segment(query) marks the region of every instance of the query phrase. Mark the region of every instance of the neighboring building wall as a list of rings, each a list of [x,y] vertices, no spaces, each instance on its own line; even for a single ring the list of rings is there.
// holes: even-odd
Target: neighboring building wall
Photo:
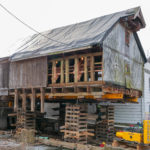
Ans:
[[[145,112],[148,112],[146,113],[150,112],[150,63],[148,63],[150,62],[146,63],[144,69],[145,67],[144,76],[144,94],[145,108]]]
[[[141,54],[134,36],[132,32],[129,32],[129,43],[127,46],[126,39],[126,30],[122,25],[118,23],[114,27],[111,32],[110,32],[106,38],[103,43],[103,49],[104,75],[104,81],[105,81],[121,85],[126,87],[129,88],[137,89],[142,91],[143,86],[143,62]]]
[[[143,113],[144,109],[144,104],[142,100],[143,99],[139,99],[139,103],[137,104],[128,103],[124,104],[115,104],[115,112],[114,116],[115,120],[115,123],[132,124],[142,123],[143,118],[144,116],[143,117],[144,111]]]
[[[13,62],[10,63],[10,69],[9,84],[9,88],[11,89],[20,88],[24,88],[41,87],[46,87],[47,85],[47,57],[42,57],[40,58],[30,59],[28,60]]]

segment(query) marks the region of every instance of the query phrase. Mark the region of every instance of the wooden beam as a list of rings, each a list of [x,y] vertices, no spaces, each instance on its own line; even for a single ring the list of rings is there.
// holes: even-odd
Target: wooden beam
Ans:
[[[41,113],[44,113],[44,104],[45,92],[44,88],[40,88],[41,94]]]
[[[31,101],[31,111],[34,112],[35,110],[35,98],[36,94],[35,93],[35,89],[34,88],[30,89],[32,90]]]
[[[61,83],[64,83],[64,60],[61,60]]]
[[[67,58],[65,61],[65,76],[66,74],[65,78],[65,82],[68,83],[69,81],[69,60]]]
[[[22,108],[25,113],[26,111],[26,93],[25,89],[23,89],[22,100]]]
[[[109,93],[102,95],[102,98],[105,99],[123,99],[123,96],[125,96],[121,93]]]
[[[75,62],[74,75],[74,80],[76,84],[78,81],[79,71],[79,67],[78,63],[79,63],[78,57],[75,58]]]
[[[94,56],[91,56],[90,59],[90,72],[91,70],[90,74],[91,78],[91,81],[94,81]]]
[[[17,112],[18,108],[18,91],[19,90],[15,89],[15,93],[14,102],[14,111]]]
[[[87,57],[88,56],[84,57],[84,81],[87,82],[88,80],[88,75],[87,62]]]
[[[56,61],[53,61],[52,64],[52,83],[56,83]]]
[[[71,149],[72,150],[76,149],[77,150],[84,150],[82,149],[87,150],[89,149],[90,150],[102,150],[102,148],[98,146],[88,145],[83,144],[79,143],[67,142],[54,139],[51,138],[47,140],[48,139],[40,139],[39,137],[38,141],[43,144],[48,145],[64,148]]]

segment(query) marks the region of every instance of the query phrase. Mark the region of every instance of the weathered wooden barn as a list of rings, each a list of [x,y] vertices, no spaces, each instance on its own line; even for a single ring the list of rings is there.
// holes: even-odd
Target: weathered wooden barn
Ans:
[[[39,103],[41,113],[44,113],[44,101],[64,103],[63,102],[71,103],[73,101],[82,103],[83,102],[116,101],[120,101],[124,102],[129,101],[135,101],[142,95],[143,85],[143,68],[146,58],[138,36],[136,32],[145,27],[145,22],[140,7],[138,7],[97,18],[87,21],[54,29],[38,34],[32,36],[25,41],[10,58],[6,65],[7,65],[6,70],[2,67],[1,79],[2,88],[5,88],[4,92],[0,91],[0,93],[8,93],[8,82],[9,84],[9,95],[14,101],[14,110],[16,113],[20,107],[25,112],[30,109],[33,113],[37,108],[37,103]],[[85,106],[68,105],[66,110],[69,112],[75,108],[79,111],[87,109]],[[3,78],[7,78],[7,80],[4,84]],[[9,81],[8,78],[8,69],[9,71]],[[5,71],[7,75],[5,76]]]

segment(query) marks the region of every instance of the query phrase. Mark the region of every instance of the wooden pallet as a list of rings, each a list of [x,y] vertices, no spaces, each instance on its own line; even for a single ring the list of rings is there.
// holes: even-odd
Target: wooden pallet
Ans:
[[[65,141],[70,142],[86,144],[87,142],[87,134],[88,136],[87,131],[87,104],[68,104],[66,107],[65,121],[64,138]]]
[[[113,141],[114,131],[114,107],[112,106],[101,106],[100,110],[102,115],[101,120],[98,120],[96,123],[96,139],[101,140],[99,141],[111,142]]]

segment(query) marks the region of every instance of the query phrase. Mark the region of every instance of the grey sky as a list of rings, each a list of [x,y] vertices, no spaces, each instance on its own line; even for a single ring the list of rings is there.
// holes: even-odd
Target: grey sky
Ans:
[[[149,45],[150,39],[150,1],[148,0],[124,0],[126,1],[118,0],[0,0],[0,3],[4,5],[8,9],[18,17],[34,28],[39,31],[43,31],[62,26],[83,21],[115,12],[127,9],[134,7],[141,6],[142,11],[146,22],[146,28],[139,31],[138,34],[144,49],[147,55],[150,55],[150,43]],[[12,54],[15,50],[16,45],[18,45],[22,39],[26,37],[35,33],[16,20],[6,12],[0,8],[0,20],[1,18],[0,25],[0,57],[3,57]]]

